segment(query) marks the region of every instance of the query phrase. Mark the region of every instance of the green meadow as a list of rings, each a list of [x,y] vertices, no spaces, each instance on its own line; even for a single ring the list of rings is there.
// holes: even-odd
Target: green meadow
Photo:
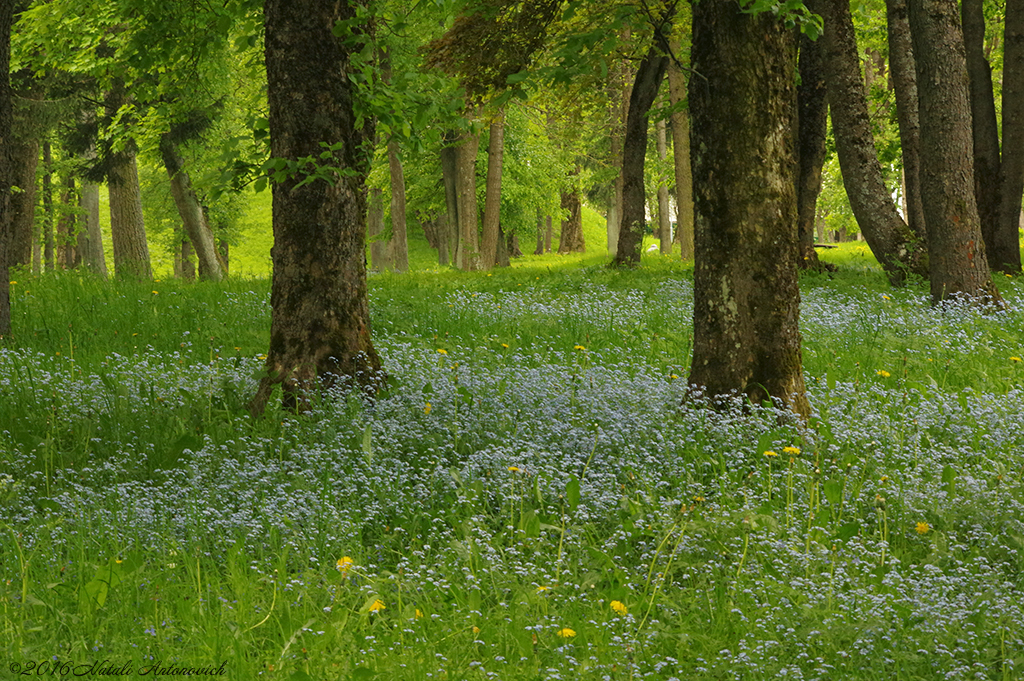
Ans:
[[[1024,324],[1020,281],[999,279],[1009,309],[988,312],[968,306],[931,307],[924,283],[891,290],[863,244],[844,244],[823,254],[838,270],[802,276],[803,358],[813,415],[806,427],[740,398],[719,410],[685,394],[692,333],[692,264],[651,253],[637,271],[608,270],[599,216],[588,213],[586,256],[526,256],[508,269],[469,274],[439,268],[423,240],[411,239],[414,273],[370,275],[373,339],[390,375],[387,389],[374,401],[355,394],[329,394],[306,415],[277,411],[255,421],[246,412],[268,344],[270,310],[266,250],[235,248],[234,276],[219,284],[104,282],[75,273],[12,276],[13,337],[0,348],[0,676],[179,675],[190,669],[234,679],[661,679],[1018,679],[1024,676]]]

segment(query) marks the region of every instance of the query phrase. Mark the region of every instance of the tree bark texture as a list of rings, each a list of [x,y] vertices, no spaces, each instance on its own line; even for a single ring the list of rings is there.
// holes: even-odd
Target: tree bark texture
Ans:
[[[10,280],[11,251],[13,231],[13,210],[11,194],[13,157],[12,153],[13,99],[9,76],[10,64],[10,39],[13,16],[13,2],[2,1],[0,5],[0,339],[11,335]]]
[[[80,256],[77,250],[73,234],[76,222],[74,213],[71,207],[76,198],[76,183],[73,175],[68,174],[64,179],[64,185],[60,197],[61,210],[56,227],[56,246],[57,250],[56,261],[57,268],[66,270],[75,268],[80,263]]]
[[[475,270],[480,268],[479,229],[479,215],[476,191],[476,161],[479,144],[479,137],[470,130],[460,136],[459,144],[455,147],[457,201],[459,224],[458,268],[464,270]]]
[[[54,213],[53,190],[53,170],[52,146],[49,140],[44,140],[43,145],[43,162],[44,166],[42,182],[43,224],[43,241],[44,247],[43,258],[46,271],[53,271],[55,262]]]
[[[408,257],[407,223],[406,214],[406,188],[403,168],[399,152],[399,141],[393,137],[387,144],[389,164],[391,197],[390,205],[392,229],[391,248],[391,262],[395,270],[399,272],[407,272],[409,268]]]
[[[39,154],[39,142],[34,140],[18,141],[11,135],[9,151],[11,162],[11,183],[19,189],[11,194],[13,228],[10,260],[9,265],[26,267],[31,265],[35,230],[36,176]]]
[[[175,144],[168,132],[161,136],[159,146],[162,159],[170,181],[171,194],[198,261],[199,277],[204,280],[221,281],[223,275],[217,253],[212,232],[207,222],[201,205],[191,184],[190,178]]]
[[[1024,3],[1015,2],[1006,4],[1003,53],[1002,108],[1002,155],[1000,167],[1001,202],[998,228],[996,232],[992,251],[988,253],[990,267],[1012,274],[1021,272],[1019,227],[1022,197],[1024,193]]]
[[[931,293],[933,304],[959,294],[1000,302],[1001,298],[990,277],[974,192],[973,149],[966,59],[956,0],[908,0],[918,85],[922,162],[922,196],[928,233]]]
[[[562,191],[561,198],[561,207],[565,214],[561,226],[558,253],[563,254],[574,252],[585,252],[585,246],[582,228],[581,198],[577,187]]]
[[[693,189],[690,154],[690,132],[689,115],[686,108],[678,108],[686,97],[686,80],[680,67],[674,60],[670,60],[667,69],[670,104],[673,110],[670,121],[673,144],[673,157],[675,173],[677,225],[674,240],[680,244],[681,258],[687,260],[693,258]],[[680,53],[680,46],[676,42],[672,47],[672,53],[678,57]]]
[[[985,25],[982,0],[963,0],[961,10],[963,37],[968,78],[973,144],[974,172],[974,189],[980,222],[987,253],[994,254],[996,233],[999,227],[1000,191],[1000,160],[999,137],[992,80],[991,67],[985,55]]]
[[[670,254],[672,249],[672,242],[671,219],[669,213],[669,200],[668,179],[659,173],[657,192],[658,206],[657,216],[659,228],[658,233],[660,250],[661,254]],[[667,160],[667,127],[664,120],[659,120],[655,122],[656,134],[656,144],[659,160],[663,168]]]
[[[440,152],[440,160],[445,197],[448,227],[448,239],[447,258],[453,266],[458,266],[459,219],[458,213],[457,170],[455,146],[443,146]],[[445,141],[455,141],[454,136],[445,135]]]
[[[504,142],[504,110],[499,110],[490,124],[488,148],[488,159],[481,247],[481,268],[487,270],[493,268],[498,262],[502,171]]]
[[[823,0],[823,10],[828,96],[838,157],[845,187],[855,218],[869,246],[893,285],[903,284],[909,272],[927,278],[928,272],[925,247],[913,234],[898,213],[883,179],[871,129],[855,34],[848,0]]]
[[[383,191],[378,187],[372,187],[368,189],[367,210],[367,231],[370,238],[370,263],[372,271],[381,272],[393,270],[391,255],[391,248],[392,242],[382,238],[385,231],[383,201]]]
[[[265,53],[272,157],[294,160],[310,156],[320,157],[325,142],[335,151],[328,163],[342,169],[337,178],[317,180],[298,186],[303,177],[293,176],[273,186],[273,259],[271,336],[265,375],[249,407],[254,414],[262,414],[274,384],[282,384],[285,409],[307,409],[313,397],[326,389],[358,386],[373,392],[382,377],[380,361],[371,341],[367,292],[365,241],[366,219],[365,180],[369,170],[368,149],[374,139],[372,121],[357,129],[353,104],[353,86],[349,79],[349,46],[331,32],[338,22],[355,20],[356,8],[353,2],[325,3],[314,0],[266,0],[264,5]]]
[[[825,52],[823,39],[811,40],[803,34],[800,39],[798,68],[800,77],[797,91],[798,111],[798,136],[797,227],[800,250],[799,265],[805,269],[818,269],[821,265],[814,247],[815,241],[815,221],[817,213],[817,201],[822,185],[822,169],[826,154],[828,103],[828,92],[825,77]],[[820,12],[820,1],[807,4],[811,11]]]
[[[702,0],[693,7],[693,45],[690,58],[696,75],[689,80],[695,211],[694,345],[689,384],[709,397],[741,393],[757,403],[770,398],[805,418],[809,412],[802,371],[797,264],[795,123],[796,93],[793,75],[797,67],[796,33],[767,13],[745,14],[734,0]]]
[[[645,212],[644,170],[649,126],[649,111],[658,93],[668,62],[667,47],[664,43],[664,37],[659,34],[660,40],[655,40],[639,67],[632,87],[623,146],[623,161],[622,165],[623,191],[622,211],[616,255],[612,263],[616,266],[639,266],[646,223]]]
[[[113,249],[115,277],[141,280],[152,279],[152,272],[143,218],[141,198],[135,152],[126,150],[115,154],[111,159],[108,176],[111,238]]]
[[[99,220],[99,185],[88,182],[83,182],[79,204],[82,211],[83,225],[78,234],[78,248],[83,264],[102,278],[107,278],[108,274]]]
[[[919,242],[926,243],[927,236],[920,184],[920,131],[916,74],[910,30],[906,4],[906,0],[886,0],[887,16],[887,37],[889,52],[890,73],[895,97],[903,166],[903,190],[904,214],[911,232]]]

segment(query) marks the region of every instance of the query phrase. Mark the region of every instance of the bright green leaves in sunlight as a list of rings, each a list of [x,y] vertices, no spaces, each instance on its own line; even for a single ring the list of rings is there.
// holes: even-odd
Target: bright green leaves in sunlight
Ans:
[[[811,12],[805,5],[803,0],[742,0],[743,12],[754,14],[769,12],[778,17],[782,18],[789,27],[798,26],[803,33],[813,40],[817,39],[821,35],[823,28],[821,17]]]

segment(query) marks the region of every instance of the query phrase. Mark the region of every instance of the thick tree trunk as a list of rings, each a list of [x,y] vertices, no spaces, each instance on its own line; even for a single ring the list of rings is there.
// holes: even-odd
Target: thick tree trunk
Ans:
[[[52,146],[49,140],[44,140],[43,145],[43,162],[44,166],[42,182],[43,224],[43,242],[44,246],[43,257],[46,271],[53,271],[55,262],[54,211],[52,168],[53,164],[52,151]]]
[[[994,254],[999,220],[1000,198],[1000,160],[999,137],[992,81],[991,68],[985,56],[985,25],[982,0],[963,0],[961,11],[966,62],[968,77],[973,145],[974,171],[974,188],[981,228],[987,253]]]
[[[682,71],[676,61],[670,61],[667,69],[670,103],[674,111],[670,119],[673,144],[673,156],[675,172],[677,221],[675,241],[680,244],[681,258],[687,260],[693,258],[693,189],[690,154],[690,128],[688,111],[684,108],[677,108],[686,97],[686,82]],[[672,45],[673,55],[680,56],[680,46],[676,43]]]
[[[78,234],[78,250],[81,255],[81,262],[93,272],[106,279],[108,274],[99,221],[99,185],[85,181],[82,186],[79,204],[82,212],[83,225]]]
[[[908,0],[918,85],[922,159],[922,196],[927,227],[932,301],[937,303],[959,294],[1000,303],[1001,298],[990,276],[974,193],[973,159],[970,110],[964,44],[959,24],[956,0]]]
[[[927,277],[928,271],[924,246],[915,237],[898,213],[883,179],[871,130],[855,35],[848,0],[823,0],[823,10],[829,104],[842,176],[852,210],[869,246],[893,284],[901,284],[909,273]]]
[[[372,187],[368,189],[367,210],[367,231],[370,241],[370,265],[372,270],[378,272],[391,271],[393,267],[391,256],[391,250],[392,242],[381,238],[385,231],[384,220],[383,193],[379,187]]]
[[[820,38],[812,41],[805,34],[800,38],[799,59],[799,85],[797,90],[798,112],[798,136],[797,227],[800,250],[799,265],[806,269],[818,269],[822,265],[814,248],[815,240],[815,222],[817,211],[817,201],[822,185],[822,169],[826,153],[827,121],[828,112],[827,87],[825,77],[825,58],[824,41]],[[815,12],[821,12],[820,1],[808,4],[808,8]]]
[[[464,270],[475,270],[480,268],[479,227],[478,207],[476,192],[476,161],[479,143],[478,136],[471,131],[467,131],[460,136],[460,141],[455,149],[457,198],[459,225],[459,242],[457,268]]]
[[[658,221],[659,229],[658,233],[660,250],[661,254],[671,254],[672,242],[671,219],[669,213],[669,200],[668,179],[659,173],[657,193],[658,205]],[[664,119],[660,119],[655,123],[656,133],[656,144],[658,156],[663,168],[667,158],[667,127]]]
[[[11,248],[10,265],[27,267],[32,263],[35,228],[36,176],[39,154],[39,143],[33,140],[18,141],[11,137],[9,145],[13,171],[10,176],[14,186],[18,187],[20,191],[14,191],[11,197],[13,228]]]
[[[809,411],[802,371],[797,270],[795,120],[796,33],[766,12],[755,15],[744,13],[734,0],[702,0],[694,5],[692,63],[700,78],[690,79],[689,96],[691,115],[695,210],[694,345],[689,384],[709,397],[739,393],[758,403],[769,398],[807,418]]]
[[[499,110],[490,124],[488,150],[488,160],[481,248],[481,268],[487,270],[495,266],[498,261],[499,232],[504,135],[504,110]]]
[[[108,177],[111,234],[113,249],[115,277],[141,280],[152,279],[152,272],[144,224],[135,153],[130,151],[116,153],[111,160]]]
[[[357,386],[374,391],[382,378],[380,361],[371,341],[367,292],[365,241],[366,219],[365,180],[370,167],[364,146],[373,139],[372,120],[357,129],[347,43],[332,34],[337,24],[355,22],[356,8],[354,2],[324,3],[317,0],[266,0],[264,5],[265,53],[272,157],[293,160],[322,156],[324,142],[336,150],[327,162],[347,171],[330,181],[318,180],[297,187],[302,178],[292,177],[273,186],[273,262],[271,336],[264,377],[249,407],[255,415],[263,412],[274,384],[282,384],[285,409],[306,409],[320,391]]]
[[[906,0],[886,0],[887,16],[887,36],[889,51],[890,71],[896,103],[903,167],[903,198],[906,221],[914,237],[921,243],[926,243],[927,236],[920,184],[920,132],[916,73],[906,4]]]
[[[561,207],[566,213],[566,217],[562,220],[558,252],[562,254],[574,252],[585,252],[585,246],[582,229],[581,199],[578,189],[574,188],[561,192]]]
[[[13,18],[13,2],[0,2],[0,340],[11,334],[10,279],[11,250],[13,231],[13,212],[11,188],[13,175],[12,139],[13,117],[13,96],[10,84],[9,72],[10,68],[10,37]]]
[[[393,137],[388,143],[388,153],[390,177],[391,199],[390,205],[392,226],[391,251],[391,259],[393,268],[399,272],[407,272],[409,268],[408,257],[407,225],[406,214],[406,190],[403,167],[399,154],[399,147],[398,140]]]
[[[201,205],[194,191],[183,161],[169,133],[164,133],[160,139],[159,147],[164,165],[170,181],[171,194],[198,261],[199,277],[204,280],[220,281],[223,276],[218,258],[212,232],[207,222]]]
[[[1006,4],[1004,40],[1002,96],[1002,132],[1003,138],[1000,182],[1001,186],[1000,222],[996,232],[992,251],[987,254],[990,266],[1010,274],[1019,273],[1021,268],[1019,227],[1022,197],[1024,193],[1024,4],[1015,2]]]
[[[649,111],[656,97],[668,63],[667,50],[663,35],[659,35],[641,63],[632,88],[624,138],[622,174],[623,182],[623,204],[617,251],[612,264],[616,266],[639,266],[645,226],[644,169],[647,145],[649,121]]]

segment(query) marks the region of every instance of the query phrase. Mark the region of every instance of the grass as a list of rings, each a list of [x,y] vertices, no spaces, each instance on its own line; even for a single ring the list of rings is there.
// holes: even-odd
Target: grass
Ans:
[[[755,405],[717,412],[683,401],[692,330],[692,266],[653,254],[637,272],[609,271],[606,255],[544,256],[490,274],[441,271],[371,277],[374,340],[392,379],[387,393],[371,405],[349,395],[326,399],[307,417],[276,413],[255,422],[244,413],[268,343],[269,282],[232,278],[221,284],[112,284],[69,274],[17,278],[12,288],[15,333],[0,354],[0,642],[7,673],[87,674],[92,664],[141,673],[191,666],[218,669],[235,679],[1017,679],[1024,664],[1024,375],[1020,284],[1008,278],[1002,288],[1011,310],[986,316],[967,307],[931,308],[922,285],[892,291],[853,243],[826,254],[840,270],[802,279],[804,360],[814,417],[808,430],[781,424],[773,411]]]

